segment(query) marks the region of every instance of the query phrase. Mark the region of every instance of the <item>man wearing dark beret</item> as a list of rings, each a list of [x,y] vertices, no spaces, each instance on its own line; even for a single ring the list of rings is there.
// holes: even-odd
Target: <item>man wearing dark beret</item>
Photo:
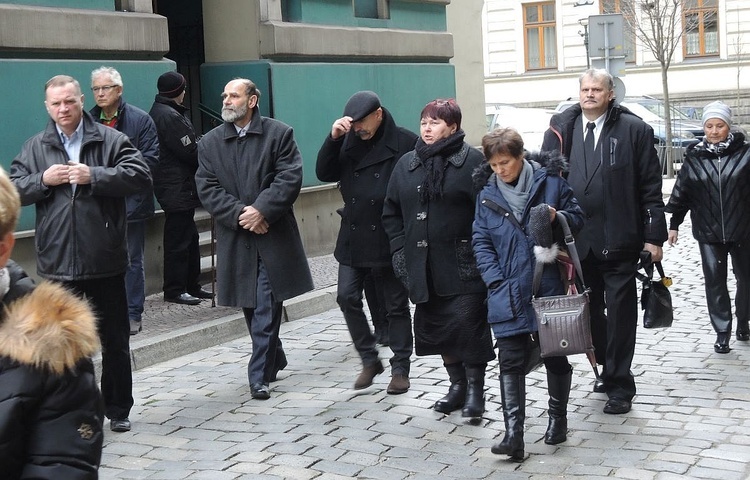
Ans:
[[[409,390],[410,357],[413,350],[412,329],[407,290],[392,270],[389,242],[381,221],[383,203],[389,179],[396,162],[415,147],[417,135],[397,125],[389,112],[382,106],[378,95],[371,91],[360,91],[351,96],[345,106],[342,117],[334,121],[331,130],[318,153],[316,174],[321,181],[338,183],[345,205],[340,211],[341,225],[334,254],[339,263],[337,301],[342,311],[355,347],[362,360],[363,368],[354,384],[355,390],[371,386],[375,376],[385,371],[376,346],[376,338],[370,328],[363,310],[362,295],[365,278],[369,275],[375,276],[382,289],[389,332],[389,344],[393,354],[391,361],[391,380],[387,388],[388,394],[402,394]]]

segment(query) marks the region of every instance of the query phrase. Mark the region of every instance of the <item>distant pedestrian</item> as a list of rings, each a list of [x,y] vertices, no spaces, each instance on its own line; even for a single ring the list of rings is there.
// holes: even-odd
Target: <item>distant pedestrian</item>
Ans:
[[[689,210],[691,214],[693,236],[698,242],[704,276],[706,297],[710,320],[716,334],[715,353],[728,353],[733,321],[730,297],[727,284],[728,267],[727,258],[731,256],[733,271],[738,284],[735,296],[737,323],[736,340],[746,342],[750,340],[750,250],[747,245],[750,240],[750,145],[741,130],[731,130],[732,122],[731,109],[724,103],[717,101],[704,106],[702,121],[705,136],[702,141],[688,148],[666,208],[671,214],[668,242],[670,246],[678,242],[678,230]]]
[[[102,345],[102,372],[101,383],[107,417],[111,419],[110,430],[117,432],[130,431],[131,423],[128,417],[133,404],[129,342],[130,334],[125,278],[128,263],[125,197],[144,190],[151,185],[150,171],[141,154],[124,134],[96,122],[91,115],[83,110],[84,97],[78,81],[69,76],[57,75],[45,84],[45,105],[51,118],[45,130],[28,139],[12,163],[10,177],[17,188],[23,205],[36,205],[36,219],[37,273],[44,278],[60,282],[92,303],[98,319],[97,326]]]
[[[351,96],[344,108],[343,116],[333,122],[331,129],[318,153],[316,172],[321,181],[338,182],[344,202],[341,224],[334,254],[339,263],[337,301],[342,310],[353,342],[362,362],[362,369],[354,384],[354,389],[362,389],[372,385],[374,377],[384,371],[376,344],[378,338],[372,334],[363,310],[362,296],[363,288],[368,287],[370,311],[377,330],[378,314],[378,296],[382,294],[387,320],[389,345],[393,354],[391,361],[391,380],[387,388],[388,394],[402,394],[409,390],[410,359],[413,349],[413,337],[407,290],[393,273],[388,238],[382,224],[383,204],[389,179],[399,158],[413,149],[416,139],[415,134],[397,125],[389,111],[383,107],[376,93],[369,91],[360,91]],[[374,280],[371,284],[366,283],[368,276]]]
[[[102,451],[104,409],[91,358],[100,348],[94,313],[86,302],[55,283],[45,282],[35,288],[34,283],[18,265],[10,259],[15,241],[14,231],[20,211],[20,203],[18,193],[4,171],[0,170],[0,299],[3,307],[0,313],[0,462],[3,479],[96,479]]]
[[[157,131],[153,121],[146,112],[126,102],[122,97],[124,87],[120,73],[112,67],[101,67],[91,72],[91,87],[96,105],[90,111],[95,120],[124,133],[141,153],[153,175],[158,165],[159,148]],[[134,335],[142,330],[142,317],[145,299],[145,282],[144,259],[146,220],[154,215],[153,189],[149,187],[140,192],[126,197],[127,221],[127,238],[129,258],[129,266],[125,276],[129,312],[130,334]]]
[[[485,409],[484,384],[487,363],[495,358],[490,331],[487,321],[486,288],[476,264],[471,241],[477,191],[473,185],[472,173],[483,161],[480,151],[466,143],[461,125],[462,113],[454,99],[438,99],[428,103],[421,112],[420,135],[415,148],[399,160],[390,179],[384,206],[383,223],[389,236],[395,274],[407,285],[410,299],[416,306],[414,321],[415,350],[418,356],[441,355],[450,380],[449,393],[434,404],[434,410],[447,414],[462,408],[462,417],[481,418]]]
[[[163,232],[163,289],[165,301],[187,305],[198,305],[202,299],[213,298],[213,293],[202,288],[199,282],[201,272],[199,235],[194,219],[196,209],[201,206],[195,183],[195,174],[198,167],[197,138],[191,122],[185,115],[187,108],[183,106],[186,89],[186,79],[178,72],[170,71],[161,75],[157,82],[158,93],[149,112],[155,123],[159,138],[159,165],[154,174],[154,190],[165,216]]]
[[[236,78],[227,84],[223,92],[222,124],[205,135],[199,143],[199,166],[196,176],[199,196],[205,208],[216,219],[217,243],[218,304],[242,308],[252,340],[252,354],[248,366],[248,377],[252,399],[270,399],[269,384],[288,363],[279,338],[283,301],[314,289],[312,279],[293,209],[302,186],[302,159],[293,136],[292,128],[282,122],[261,116],[258,107],[261,93],[253,82],[247,79]]]

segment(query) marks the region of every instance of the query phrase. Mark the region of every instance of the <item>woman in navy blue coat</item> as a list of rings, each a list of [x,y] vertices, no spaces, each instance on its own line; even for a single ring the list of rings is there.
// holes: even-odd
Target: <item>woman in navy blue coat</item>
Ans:
[[[577,232],[583,224],[583,215],[570,187],[561,175],[567,168],[567,161],[557,153],[547,152],[524,158],[523,139],[514,129],[497,129],[483,138],[482,147],[486,161],[475,173],[475,182],[484,185],[477,199],[472,241],[479,270],[488,289],[488,319],[496,339],[499,352],[501,394],[506,431],[504,440],[492,447],[492,453],[509,455],[513,460],[522,460],[524,456],[523,427],[525,416],[525,381],[526,369],[536,340],[531,336],[538,331],[537,320],[531,302],[534,271],[537,262],[545,263],[537,296],[563,295],[565,288],[556,260],[559,249],[552,239],[549,245],[542,245],[529,227],[533,208],[545,204],[550,216],[544,211],[541,218],[544,222],[549,218],[551,233],[557,228],[556,212],[564,212],[573,232]],[[566,411],[573,370],[565,357],[549,357],[544,359],[547,372],[549,395],[549,425],[544,438],[546,444],[557,444],[566,441],[567,429]]]

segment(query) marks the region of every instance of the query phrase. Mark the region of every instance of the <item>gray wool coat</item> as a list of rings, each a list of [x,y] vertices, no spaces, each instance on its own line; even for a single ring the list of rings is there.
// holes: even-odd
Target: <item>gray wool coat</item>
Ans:
[[[206,134],[198,144],[199,166],[196,175],[198,194],[203,206],[215,219],[217,246],[217,260],[218,304],[228,306],[254,308],[258,269],[258,258],[262,259],[268,274],[275,300],[282,301],[312,290],[313,283],[292,206],[299,194],[302,183],[302,158],[293,137],[293,129],[282,122],[261,116],[256,106],[246,137],[240,138],[233,123],[224,123]],[[251,205],[263,214],[269,224],[269,231],[261,236],[239,226],[238,219],[245,205]]]

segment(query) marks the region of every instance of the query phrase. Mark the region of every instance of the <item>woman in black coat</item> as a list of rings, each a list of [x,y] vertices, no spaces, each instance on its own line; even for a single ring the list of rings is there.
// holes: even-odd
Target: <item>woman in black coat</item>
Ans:
[[[736,305],[737,326],[736,337],[739,341],[750,341],[750,252],[747,243],[750,239],[750,146],[741,131],[731,132],[731,109],[721,102],[712,102],[703,109],[704,140],[688,149],[665,211],[672,213],[668,237],[669,246],[678,241],[678,229],[688,211],[691,212],[693,236],[698,241],[705,281],[706,298],[710,320],[716,333],[715,352],[723,354],[730,352],[729,341],[732,329],[732,314],[730,297],[727,285],[727,257],[731,256],[733,269],[737,280]]]
[[[86,301],[74,295],[58,284],[45,282],[35,288],[34,283],[19,266],[9,259],[14,243],[14,231],[20,209],[18,194],[4,172],[0,171],[0,331],[0,478],[11,480],[18,479],[97,480],[102,450],[104,409],[91,358],[100,348],[95,316]]]
[[[494,356],[485,303],[486,289],[477,268],[471,245],[472,226],[476,193],[472,183],[472,172],[482,161],[481,153],[464,142],[460,108],[454,100],[432,100],[421,112],[420,135],[415,150],[404,155],[395,167],[388,186],[383,213],[383,225],[389,237],[395,272],[407,286],[411,301],[417,305],[414,319],[415,351],[418,356],[441,355],[450,379],[450,387],[447,395],[435,403],[434,410],[446,414],[462,408],[462,417],[480,418],[484,411],[484,377],[487,364]]]

